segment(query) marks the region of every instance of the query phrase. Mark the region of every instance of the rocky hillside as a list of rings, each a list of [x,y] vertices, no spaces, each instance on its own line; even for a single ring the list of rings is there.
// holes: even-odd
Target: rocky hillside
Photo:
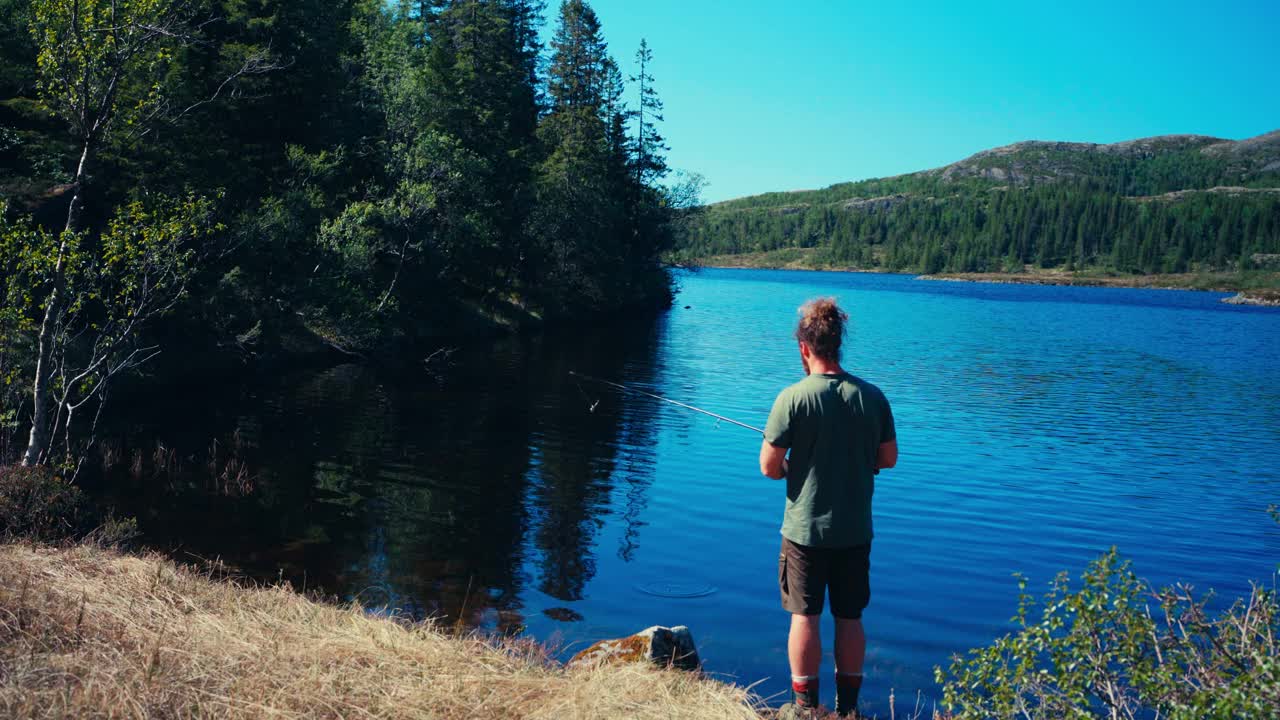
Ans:
[[[1218,186],[1280,187],[1280,129],[1251,138],[1238,141],[1200,135],[1166,135],[1107,144],[1041,141],[1025,141],[983,151],[946,166],[903,175],[837,184],[823,189],[766,193],[717,203],[711,208],[736,209],[764,206],[802,208],[821,203],[852,199],[881,199],[907,191],[936,191],[944,193],[951,187],[973,181],[987,187],[1006,185],[1022,186],[1053,181],[1091,181],[1136,195],[1154,195],[1181,190],[1206,189]]]
[[[838,184],[819,190],[768,193],[719,203],[703,208],[685,224],[673,260],[694,262],[710,256],[768,253],[801,248],[814,265],[900,270],[977,272],[1018,270],[1030,262],[1046,268],[1100,268],[1132,273],[1247,270],[1253,255],[1280,252],[1280,134],[1279,130],[1239,141],[1200,135],[1168,135],[1108,144],[1028,141],[987,150],[947,166],[899,176]]]
[[[1032,141],[1021,142],[980,152],[964,160],[923,173],[951,180],[972,177],[1023,185],[1036,182],[1097,177],[1107,178],[1118,171],[1142,169],[1151,164],[1173,165],[1209,172],[1225,185],[1243,185],[1252,181],[1269,179],[1273,184],[1280,184],[1280,129],[1254,138],[1237,141],[1199,135],[1166,135],[1108,144]],[[1197,178],[1188,176],[1186,180],[1194,185]],[[1173,190],[1195,189],[1189,186]]]

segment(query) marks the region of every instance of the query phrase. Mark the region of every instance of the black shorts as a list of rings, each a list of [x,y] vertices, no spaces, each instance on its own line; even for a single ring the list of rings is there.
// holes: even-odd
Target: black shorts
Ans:
[[[779,559],[779,583],[783,608],[792,614],[809,615],[820,615],[823,611],[825,590],[830,589],[832,615],[843,619],[860,619],[870,599],[869,574],[870,543],[853,547],[829,548],[802,546],[783,537]]]

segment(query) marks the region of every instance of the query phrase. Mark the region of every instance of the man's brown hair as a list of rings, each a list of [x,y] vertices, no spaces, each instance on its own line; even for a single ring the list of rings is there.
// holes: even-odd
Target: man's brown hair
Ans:
[[[794,335],[797,340],[808,345],[813,353],[824,360],[834,362],[840,362],[841,345],[846,331],[848,315],[838,307],[834,298],[815,298],[807,302],[799,309],[800,319]]]

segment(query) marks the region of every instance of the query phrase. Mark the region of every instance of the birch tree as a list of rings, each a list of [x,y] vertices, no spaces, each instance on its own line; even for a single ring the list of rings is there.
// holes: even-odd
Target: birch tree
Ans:
[[[107,226],[90,244],[83,233],[55,234],[37,226],[0,219],[0,269],[5,272],[5,303],[18,310],[19,318],[40,301],[25,289],[50,284],[61,260],[60,281],[66,300],[49,325],[46,384],[47,404],[38,435],[45,439],[45,446],[28,464],[52,461],[51,447],[60,445],[62,465],[69,471],[77,470],[87,448],[94,442],[94,432],[112,380],[156,356],[160,346],[143,342],[140,330],[149,322],[169,312],[183,297],[199,261],[196,241],[222,228],[212,220],[213,201],[191,196],[181,199],[153,198],[131,202],[119,208]],[[93,411],[87,429],[76,424],[83,411]]]
[[[49,109],[66,122],[79,154],[67,192],[69,199],[64,227],[48,248],[50,261],[40,291],[43,307],[37,335],[32,397],[31,432],[22,463],[29,466],[46,460],[50,437],[58,423],[54,414],[66,409],[52,402],[52,379],[61,370],[57,356],[67,315],[76,301],[67,281],[79,271],[72,264],[109,268],[108,243],[87,244],[82,219],[92,167],[102,149],[118,135],[140,137],[160,122],[170,120],[196,107],[172,108],[164,77],[181,46],[198,41],[201,28],[211,20],[201,20],[199,6],[187,0],[35,0],[31,4],[32,32],[38,47],[37,66],[39,96]],[[210,101],[231,88],[238,77],[272,69],[267,56],[253,56],[219,85]],[[126,327],[134,333],[139,325],[130,322]]]

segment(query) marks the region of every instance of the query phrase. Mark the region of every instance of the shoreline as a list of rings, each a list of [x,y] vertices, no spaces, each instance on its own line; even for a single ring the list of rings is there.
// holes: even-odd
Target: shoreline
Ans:
[[[818,266],[810,263],[807,252],[787,259],[772,258],[766,253],[739,256],[713,256],[686,267],[699,268],[816,271],[908,275],[924,281],[1093,287],[1235,293],[1231,297],[1222,298],[1221,303],[1265,307],[1280,307],[1280,271],[1252,271],[1246,274],[1225,272],[1129,275],[1033,269],[1020,273],[988,272],[976,273],[904,273],[858,267]]]
[[[1234,295],[1219,300],[1226,304],[1271,307],[1280,307],[1280,289],[1264,287],[1245,288],[1241,282],[1230,282],[1236,276],[1221,274],[1202,275],[1190,274],[1170,274],[1101,276],[1043,272],[1026,274],[1010,273],[943,273],[918,275],[915,279],[938,282],[961,282],[1118,288],[1148,290],[1167,290],[1230,293]]]
[[[1207,284],[1202,281],[1208,277],[1191,274],[1113,275],[1080,275],[1075,273],[1042,271],[1027,273],[944,273],[920,274],[916,276],[919,280],[946,282],[980,282],[984,283],[1124,288],[1133,289],[1182,290],[1209,292],[1239,292],[1241,288],[1210,280]]]

